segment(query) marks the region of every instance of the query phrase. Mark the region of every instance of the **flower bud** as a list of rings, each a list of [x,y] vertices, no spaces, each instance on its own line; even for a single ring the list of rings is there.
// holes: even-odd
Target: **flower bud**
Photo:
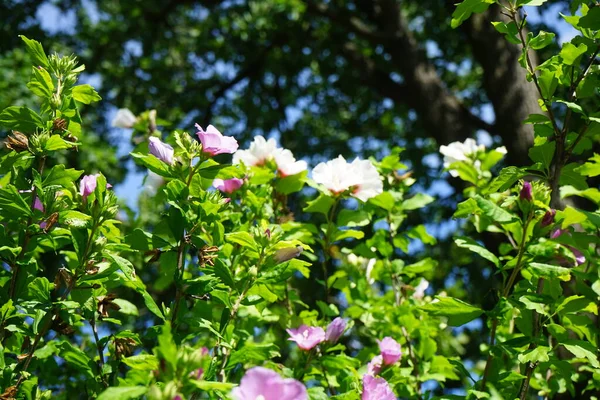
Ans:
[[[327,327],[325,336],[325,340],[331,343],[336,343],[343,334],[346,327],[346,321],[340,317],[336,317]]]
[[[532,192],[532,186],[530,182],[524,180],[522,188],[519,195],[520,200],[531,201],[533,197]]]
[[[381,354],[383,358],[383,364],[388,365],[394,364],[400,360],[402,354],[400,344],[396,342],[392,337],[386,337],[378,342]]]
[[[173,165],[174,148],[168,144],[162,142],[159,138],[153,136],[149,138],[148,146],[150,154],[151,154],[160,160],[170,165]]]
[[[302,246],[295,246],[297,247],[292,247],[279,249],[275,252],[274,257],[274,258],[277,263],[281,263],[287,261],[291,259],[299,256],[303,251],[304,250]]]
[[[541,221],[541,225],[542,227],[546,227],[554,223],[554,219],[556,214],[556,210],[552,209],[550,209],[550,210],[546,212]]]

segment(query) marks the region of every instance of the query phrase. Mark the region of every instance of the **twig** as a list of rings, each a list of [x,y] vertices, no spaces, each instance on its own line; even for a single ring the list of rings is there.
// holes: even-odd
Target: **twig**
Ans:
[[[18,260],[22,258],[26,252],[27,247],[29,243],[31,237],[26,227],[23,241],[20,252],[15,261],[12,265],[13,272],[11,278],[9,293],[9,298],[13,300],[16,293],[16,285],[19,271]],[[32,194],[31,205],[30,209],[33,210],[37,196],[37,189],[34,185],[31,192]],[[45,166],[46,156],[42,156],[40,159],[40,163],[38,169],[40,176],[42,175]],[[31,225],[33,220],[31,216],[27,222],[27,228]]]
[[[89,321],[94,337],[98,353],[99,359],[98,365],[100,373],[100,376],[103,384],[106,389],[109,385],[103,372],[104,366],[104,360],[103,349],[100,343],[100,340],[97,332],[96,323],[96,317],[95,312],[93,319]]]
[[[528,392],[531,378],[534,370],[538,363],[529,362],[526,367],[525,379],[521,387],[520,391],[519,400],[525,400]],[[539,334],[540,328],[540,316],[534,309],[533,314],[534,318],[533,325],[533,336],[532,341],[529,346],[529,350],[534,350],[537,346],[537,338]],[[542,278],[538,278],[538,281],[536,293],[541,294],[543,290],[544,282]]]

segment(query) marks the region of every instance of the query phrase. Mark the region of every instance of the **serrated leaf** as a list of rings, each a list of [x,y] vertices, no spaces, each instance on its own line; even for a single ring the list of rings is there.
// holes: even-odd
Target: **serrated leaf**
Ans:
[[[436,300],[429,304],[422,306],[421,309],[434,316],[442,316],[448,318],[448,324],[452,326],[460,326],[469,322],[483,314],[483,310],[458,299],[450,297],[444,297],[436,296]]]
[[[91,85],[87,84],[81,84],[83,85],[78,85],[72,88],[72,95],[75,100],[85,104],[89,104],[93,102],[96,102],[102,99],[101,97]]]
[[[41,66],[45,68],[49,68],[49,63],[48,59],[40,42],[32,39],[28,39],[25,35],[18,35],[22,39],[26,46],[28,54],[32,57],[33,63],[37,66]]]
[[[12,106],[4,109],[0,115],[0,125],[4,126],[9,129],[20,131],[26,133],[31,133],[35,132],[37,128],[43,128],[42,118],[37,113],[25,106]]]
[[[466,237],[456,238],[455,242],[458,247],[465,248],[471,251],[492,262],[496,267],[500,267],[500,262],[498,258],[494,254],[478,243],[471,239]]]

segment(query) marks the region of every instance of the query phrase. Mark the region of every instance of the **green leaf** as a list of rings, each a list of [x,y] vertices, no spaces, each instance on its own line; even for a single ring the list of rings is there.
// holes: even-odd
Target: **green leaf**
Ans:
[[[132,249],[143,251],[147,251],[155,249],[158,249],[170,246],[168,242],[158,236],[142,230],[142,229],[137,228],[125,238],[125,242],[129,244]]]
[[[557,278],[565,282],[571,280],[570,271],[568,268],[560,267],[548,264],[538,263],[533,262],[528,264],[531,271],[534,277],[542,278],[553,279]]]
[[[119,268],[123,273],[127,280],[132,281],[136,281],[135,270],[133,264],[129,260],[117,255],[105,251],[104,256],[110,259],[117,264]]]
[[[485,194],[489,194],[497,192],[502,192],[508,189],[514,185],[518,180],[529,174],[523,169],[511,166],[503,169],[500,173],[490,184],[483,192]]]
[[[570,110],[574,112],[582,115],[586,115],[585,111],[583,109],[579,104],[562,100],[556,100],[556,102],[565,104]]]
[[[410,275],[418,275],[430,271],[438,266],[438,262],[429,257],[421,260],[415,263],[405,266],[401,269],[400,273]]]
[[[169,178],[173,176],[168,165],[152,155],[146,155],[139,153],[130,153],[136,163],[146,167],[151,171],[163,177]]]
[[[316,199],[307,202],[307,206],[302,210],[310,213],[321,213],[326,215],[335,202],[335,200],[331,197],[321,193]]]
[[[148,390],[148,387],[138,386],[123,386],[121,387],[110,387],[103,392],[98,396],[96,400],[115,400],[117,399],[122,400],[135,399],[145,395]]]
[[[68,363],[77,369],[85,373],[89,378],[94,379],[95,375],[92,369],[93,362],[83,351],[67,342],[63,342],[61,345],[60,357],[64,358]]]
[[[119,312],[128,315],[138,316],[139,314],[138,308],[134,304],[127,300],[118,298],[113,300],[113,303],[120,307]]]
[[[264,361],[272,359],[280,356],[278,347],[272,343],[258,344],[246,342],[243,347],[233,352],[232,352],[225,369],[228,370],[235,368],[239,364],[244,364],[251,363],[255,365],[259,365]]]
[[[233,387],[238,386],[234,383],[222,382],[212,381],[198,380],[192,379],[188,381],[199,389],[203,391],[207,391],[209,392],[214,391],[218,391],[229,392]]]
[[[519,6],[525,5],[532,6],[539,6],[545,3],[548,0],[517,0],[517,1],[516,5]]]
[[[49,67],[49,63],[48,59],[40,42],[30,39],[23,35],[18,35],[24,42],[26,46],[28,52],[32,58],[34,65],[43,67],[47,69]]]
[[[364,233],[365,232],[356,230],[349,229],[347,230],[342,230],[337,232],[333,239],[334,243],[336,241],[352,238],[353,239],[361,239],[364,237]]]
[[[483,314],[483,310],[458,299],[450,297],[444,297],[436,296],[436,301],[420,307],[430,315],[448,317],[448,324],[452,326],[460,326],[465,324],[478,317]]]
[[[546,346],[538,346],[535,348],[527,351],[523,353],[518,355],[518,359],[520,363],[524,364],[531,363],[545,362],[549,361],[550,348]]]
[[[48,151],[54,151],[58,150],[67,149],[73,147],[73,143],[62,139],[60,135],[56,134],[49,137],[43,146],[43,150]]]
[[[549,168],[553,159],[556,147],[556,141],[547,142],[539,146],[531,147],[529,150],[529,156],[533,162],[538,162],[542,164],[545,169]]]
[[[470,198],[462,202],[457,205],[457,209],[453,215],[453,218],[467,218],[471,216],[480,210],[475,199]]]
[[[485,11],[490,5],[494,3],[494,0],[465,0],[459,4],[455,10],[452,15],[451,27],[456,28],[459,26],[473,14],[471,13],[480,13]]]
[[[79,171],[74,169],[66,169],[63,164],[58,164],[52,168],[44,179],[43,184],[44,188],[52,186],[59,186],[63,188],[70,188],[73,183],[82,175],[83,171]]]
[[[493,221],[497,222],[501,224],[514,222],[518,218],[502,208],[489,200],[485,199],[480,196],[475,196],[474,198],[484,215],[488,217]]]
[[[385,191],[380,194],[368,200],[368,202],[372,204],[382,208],[388,211],[391,211],[396,203],[394,197],[389,191]]]
[[[280,193],[287,195],[292,193],[299,192],[304,186],[308,172],[309,171],[304,171],[298,174],[284,177],[277,180],[275,186],[276,190]]]
[[[595,31],[600,30],[600,8],[596,6],[597,7],[591,7],[585,16],[582,16],[579,20],[579,27],[587,29],[590,29]]]
[[[422,208],[428,204],[429,204],[435,200],[433,197],[423,193],[418,193],[414,196],[406,200],[402,203],[402,208],[405,210],[413,210],[417,209]]]
[[[587,162],[578,167],[573,170],[582,175],[590,177],[594,177],[600,175],[600,154],[595,153]]]
[[[588,342],[577,340],[568,340],[560,344],[563,346],[577,358],[583,358],[587,359],[592,366],[596,368],[600,368],[600,364],[597,358],[596,353],[598,349],[594,346]]]
[[[28,284],[27,289],[28,293],[28,297],[36,300],[42,303],[49,303],[51,299],[50,296],[50,292],[54,289],[54,285],[50,283],[48,279],[44,277],[36,277],[32,282]]]
[[[26,133],[31,133],[35,132],[37,128],[43,128],[42,118],[37,113],[25,106],[12,106],[4,109],[0,115],[0,125],[2,125],[9,129],[20,131]]]
[[[577,59],[587,51],[587,46],[582,43],[577,46],[571,43],[567,42],[568,43],[564,43],[560,53],[564,64],[569,65],[574,65]]]
[[[85,104],[89,104],[93,102],[96,102],[102,99],[96,91],[91,85],[87,84],[77,85],[77,86],[73,87],[72,91],[72,95],[75,100]]]
[[[571,185],[579,190],[583,190],[588,188],[587,181],[578,171],[579,164],[574,162],[566,165],[562,168],[560,177],[559,181],[560,185]]]
[[[561,227],[564,229],[572,225],[577,224],[583,222],[587,219],[586,215],[571,206],[567,206],[563,212],[562,210],[563,219]]]
[[[238,244],[244,248],[248,248],[258,252],[258,246],[254,238],[250,233],[244,231],[240,231],[236,232],[229,233],[225,235],[225,240],[232,243]]]
[[[13,219],[17,220],[24,217],[28,217],[32,215],[32,211],[29,205],[14,186],[9,184],[2,188],[0,188],[0,210],[2,210],[6,213],[10,213]],[[4,216],[8,216],[5,213]]]
[[[496,267],[500,268],[500,262],[498,258],[494,254],[478,243],[471,239],[466,237],[456,238],[455,242],[458,247],[465,248],[471,251],[492,262]]]
[[[165,323],[167,324],[162,325],[160,334],[158,337],[158,347],[154,350],[158,350],[159,356],[163,359],[174,369],[176,369],[178,357],[177,347],[173,339],[171,331],[171,327],[169,323]]]
[[[555,35],[556,34],[543,31],[540,31],[538,35],[530,40],[529,42],[529,46],[533,49],[538,50],[546,47],[551,44],[555,37]]]
[[[159,366],[159,361],[155,355],[145,354],[142,354],[124,358],[121,361],[125,364],[134,369],[151,371],[154,370],[158,370]]]
[[[337,220],[337,225],[341,227],[342,226],[355,227],[365,226],[370,223],[370,214],[363,210],[354,210],[342,209],[338,215]]]

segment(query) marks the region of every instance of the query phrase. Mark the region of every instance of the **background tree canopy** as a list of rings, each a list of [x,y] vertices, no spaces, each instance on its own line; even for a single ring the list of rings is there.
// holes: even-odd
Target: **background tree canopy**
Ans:
[[[127,107],[137,114],[149,109],[157,109],[160,124],[191,130],[195,121],[203,126],[211,123],[243,143],[258,134],[275,136],[298,157],[315,162],[341,154],[384,155],[397,145],[407,148],[404,158],[418,183],[417,188],[439,195],[439,201],[424,209],[411,225],[421,224],[425,213],[429,224],[439,224],[451,216],[456,200],[453,188],[440,177],[441,164],[436,152],[440,145],[487,132],[490,143],[506,145],[508,152],[506,163],[517,166],[527,162],[527,152],[533,141],[533,127],[522,122],[530,113],[540,113],[535,87],[526,81],[525,72],[519,64],[520,47],[505,40],[490,23],[505,18],[495,6],[486,13],[473,16],[457,29],[451,28],[452,0],[335,0],[326,2],[315,0],[208,1],[164,0],[125,1],[113,0],[69,0],[63,1],[11,0],[0,3],[3,24],[0,28],[0,109],[27,100],[25,83],[31,66],[17,33],[41,41],[49,52],[76,53],[86,67],[85,79],[94,83],[103,100],[91,109],[81,110],[89,124],[80,137],[87,152],[69,154],[71,165],[89,171],[100,168],[111,182],[122,182],[133,169],[120,155],[134,144],[107,128],[116,108]],[[489,281],[490,268],[464,250],[441,244],[434,249],[440,265],[433,284],[475,304],[484,304],[494,283]],[[553,6],[553,13],[569,6],[567,1],[547,1],[541,12]],[[446,223],[434,233],[442,239],[458,226]],[[536,55],[540,61],[557,49],[551,45]],[[551,32],[556,26],[537,17],[540,27]],[[464,329],[479,334],[482,327],[475,326]],[[414,249],[408,257],[419,258],[419,249]],[[478,349],[468,349],[464,350],[478,355]]]

